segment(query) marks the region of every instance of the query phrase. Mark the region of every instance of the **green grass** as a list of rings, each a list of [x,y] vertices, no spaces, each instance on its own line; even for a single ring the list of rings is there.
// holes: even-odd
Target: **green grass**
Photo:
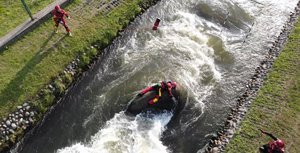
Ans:
[[[68,37],[63,27],[60,27],[58,35],[53,32],[53,21],[50,19],[42,24],[31,32],[24,36],[0,53],[0,116],[3,120],[10,113],[16,110],[17,106],[29,101],[29,103],[35,107],[38,115],[35,119],[35,123],[40,120],[48,109],[55,104],[56,98],[64,93],[67,88],[71,85],[74,80],[74,76],[70,73],[65,73],[64,70],[69,63],[79,57],[79,67],[76,71],[79,73],[83,72],[91,61],[96,55],[101,54],[102,50],[116,38],[118,32],[122,29],[142,11],[142,9],[155,3],[154,1],[148,0],[144,1],[140,0],[120,0],[121,4],[111,10],[107,13],[98,10],[105,10],[98,7],[104,2],[108,3],[109,0],[92,1],[88,4],[80,0],[73,0],[71,4],[65,10],[68,12],[72,19],[68,21],[70,27],[74,37]],[[24,130],[20,129],[13,134],[9,136],[9,140],[1,140],[0,145],[0,152],[10,147],[11,145],[20,140],[24,134]],[[49,83],[56,88],[54,90],[48,88]],[[95,48],[91,47],[92,44],[99,47]]]
[[[25,9],[23,6],[22,2],[19,0],[0,0],[0,37],[4,36],[6,34],[11,30],[12,30],[25,21],[30,18]],[[32,14],[33,15],[44,8],[45,7],[55,1],[56,0],[25,0],[26,3]]]
[[[286,142],[286,151],[290,153],[299,153],[300,151],[299,144],[300,146],[300,18],[293,31],[289,36],[289,41],[274,64],[272,69],[268,75],[267,79],[264,84],[255,100],[253,102],[251,108],[247,114],[241,125],[241,129],[236,134],[226,148],[226,152],[231,153],[254,153],[258,152],[258,148],[272,139],[267,136],[262,136],[258,129],[262,129],[270,132]]]
[[[68,37],[62,27],[59,34],[53,34],[53,20],[47,21],[31,32],[11,45],[7,49],[0,53],[0,117],[3,118],[16,109],[17,106],[22,104],[28,100],[36,109],[39,115],[35,118],[38,122],[48,109],[55,104],[56,97],[64,92],[75,78],[69,73],[63,73],[63,71],[68,64],[79,56],[80,62],[79,61],[80,68],[77,70],[82,72],[90,62],[93,57],[100,53],[103,48],[111,43],[113,39],[117,36],[117,32],[125,27],[141,10],[140,6],[142,2],[139,0],[123,0],[121,5],[113,9],[108,13],[99,13],[93,12],[95,9],[94,4],[86,5],[81,0],[76,0],[66,9],[73,19],[68,22],[75,37]],[[25,132],[21,129],[14,134],[10,135],[8,141],[1,140],[0,145],[0,152],[10,147],[10,145],[20,140]],[[50,90],[47,86],[51,81],[56,90]],[[91,44],[96,44],[100,47],[97,49],[91,47]],[[101,0],[94,3],[100,4]]]
[[[71,17],[74,18],[69,22],[74,37],[70,37],[66,36],[63,28],[60,29],[60,33],[56,34],[53,33],[53,21],[49,20],[13,44],[7,49],[0,53],[0,117],[3,118],[10,112],[16,109],[16,105],[21,105],[24,101],[33,99],[38,92],[44,88],[49,82],[60,74],[64,69],[76,56],[81,55],[82,65],[87,64],[90,60],[90,58],[98,51],[88,48],[91,44],[96,42],[103,47],[107,45],[117,36],[117,32],[127,25],[135,16],[141,10],[139,6],[140,0],[124,0],[124,2],[118,7],[112,10],[108,15],[99,14],[87,17],[81,14],[91,8],[81,8],[78,15],[74,10],[83,3],[80,1],[76,1],[69,6],[66,10],[70,12]],[[52,105],[51,100],[54,99],[53,95],[48,95],[35,101],[35,105],[42,105],[39,109],[48,109],[44,106],[48,106]],[[64,85],[60,85],[61,82],[56,82],[57,86],[62,90],[66,88]],[[44,91],[45,94],[50,91]]]

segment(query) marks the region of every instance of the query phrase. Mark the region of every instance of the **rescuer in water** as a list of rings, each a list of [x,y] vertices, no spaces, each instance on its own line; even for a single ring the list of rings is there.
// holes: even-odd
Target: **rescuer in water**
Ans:
[[[264,131],[260,129],[259,130],[264,134],[270,136],[273,140],[259,148],[260,153],[284,153],[285,149],[285,145],[283,141],[279,139],[272,134]]]
[[[175,97],[173,96],[172,91],[173,88],[176,89],[176,82],[172,81],[161,81],[161,82],[154,85],[146,88],[141,91],[138,95],[138,96],[142,96],[148,92],[151,91],[156,91],[156,94],[154,98],[150,99],[148,103],[149,105],[153,105],[153,104],[157,103],[162,95],[162,91],[167,91],[169,96],[170,96],[173,101],[173,102],[177,104],[177,101]]]
[[[158,29],[159,24],[161,20],[158,18],[157,18],[152,28],[153,31],[154,29],[154,31]]]
[[[64,16],[65,16],[69,19],[70,19],[69,15],[58,5],[56,5],[54,9],[55,10],[52,10],[51,14],[53,15],[53,19],[55,23],[55,33],[59,32],[58,31],[58,27],[60,23],[65,27],[66,31],[67,32],[69,36],[73,36],[72,35],[68,26],[65,20]]]

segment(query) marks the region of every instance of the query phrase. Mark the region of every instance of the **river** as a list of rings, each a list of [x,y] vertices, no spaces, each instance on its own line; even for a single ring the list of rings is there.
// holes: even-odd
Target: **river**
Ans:
[[[296,5],[299,0],[169,0],[163,0],[139,17],[107,48],[101,58],[93,68],[89,70],[79,83],[71,89],[62,102],[57,105],[34,132],[20,143],[12,152],[29,153],[51,153],[55,152],[62,153],[193,153],[200,152],[207,142],[224,123],[230,108],[236,104],[236,99],[245,89],[245,83],[249,80],[255,69],[267,53],[268,49],[279,34],[290,13]],[[174,80],[183,87],[188,94],[184,97],[186,106],[175,116],[169,112],[156,115],[130,117],[124,114],[124,110],[130,99],[142,89],[161,80]],[[151,31],[153,23],[159,17],[161,21],[158,31]]]

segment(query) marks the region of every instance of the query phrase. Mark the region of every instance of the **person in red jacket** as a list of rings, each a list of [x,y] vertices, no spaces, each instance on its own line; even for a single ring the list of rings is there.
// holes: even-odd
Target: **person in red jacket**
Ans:
[[[260,153],[284,153],[285,149],[285,144],[283,140],[279,139],[272,134],[264,131],[260,129],[259,130],[264,134],[270,136],[273,140],[259,148]]]
[[[152,28],[152,30],[157,30],[160,22],[162,20],[158,18],[157,18]]]
[[[55,10],[52,10],[51,14],[53,15],[53,19],[55,23],[55,30],[56,34],[58,32],[58,28],[59,24],[62,24],[65,28],[69,36],[73,36],[72,35],[68,26],[65,20],[64,16],[65,16],[69,19],[70,19],[69,15],[58,5],[56,5],[54,9]]]
[[[176,88],[176,82],[171,81],[165,82],[167,81],[161,81],[161,82],[152,86],[146,88],[141,91],[138,95],[139,96],[141,96],[145,94],[150,91],[156,91],[157,93],[155,97],[149,100],[148,104],[152,105],[158,102],[161,96],[162,96],[162,92],[163,90],[167,90],[169,95],[172,99],[174,102],[178,102],[177,101],[173,95],[171,90],[173,89],[171,88]]]

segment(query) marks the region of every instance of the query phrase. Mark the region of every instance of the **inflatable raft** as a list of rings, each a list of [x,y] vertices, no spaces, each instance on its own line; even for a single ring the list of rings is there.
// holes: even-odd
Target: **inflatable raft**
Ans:
[[[162,95],[159,100],[159,101],[153,104],[154,105],[149,105],[148,103],[150,99],[154,98],[157,93],[155,92],[157,91],[151,91],[147,93],[140,97],[141,96],[137,96],[132,99],[129,103],[126,109],[126,114],[136,115],[140,113],[149,111],[154,112],[160,112],[165,110],[170,111],[177,111],[178,105],[180,104],[178,87],[178,85],[176,89],[172,88],[172,93],[176,100],[172,100],[172,97],[169,96],[168,91],[164,90],[162,91]]]

